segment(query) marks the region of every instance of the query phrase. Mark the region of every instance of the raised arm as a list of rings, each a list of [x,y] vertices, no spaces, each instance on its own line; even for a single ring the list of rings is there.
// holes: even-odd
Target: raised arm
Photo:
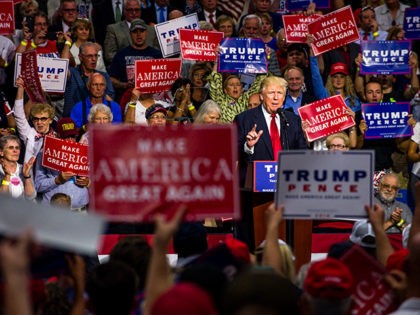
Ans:
[[[283,214],[284,207],[282,206],[276,208],[273,202],[267,209],[265,213],[266,217],[266,229],[265,242],[263,254],[263,265],[273,267],[274,271],[282,276],[286,277],[286,275],[283,275],[281,271],[281,263],[282,265],[280,249],[278,242],[278,234],[279,224],[281,223]]]

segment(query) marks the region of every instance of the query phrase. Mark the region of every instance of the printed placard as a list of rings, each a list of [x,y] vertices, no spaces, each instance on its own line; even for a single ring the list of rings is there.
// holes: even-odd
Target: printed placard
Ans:
[[[14,8],[14,2],[12,1],[1,1],[0,12],[0,35],[7,35],[14,34],[15,29]]]
[[[254,161],[253,192],[276,192],[277,172],[277,161]]]
[[[409,8],[405,9],[404,14],[404,20],[403,27],[405,34],[405,38],[418,40],[420,37],[420,7],[416,7],[418,8]]]
[[[265,44],[261,39],[253,38],[225,38],[221,40],[218,62],[218,72],[245,73],[249,73],[253,74],[262,73],[267,73],[267,58]]]
[[[171,216],[181,204],[186,204],[188,211],[186,220],[201,220],[207,217],[231,217],[237,220],[240,216],[238,181],[236,168],[237,154],[237,143],[236,128],[232,125],[220,125],[216,126],[204,125],[198,126],[194,125],[182,126],[172,125],[165,128],[119,125],[108,125],[104,129],[94,125],[90,132],[90,149],[92,192],[91,204],[95,211],[105,214],[112,221],[151,221],[156,213],[164,213]],[[215,139],[224,139],[216,142]]]
[[[306,134],[309,141],[313,141],[341,131],[356,125],[353,117],[347,114],[348,109],[341,95],[336,95],[331,97],[317,101],[307,105],[297,108],[302,121],[309,122],[309,127],[305,131]]]
[[[382,103],[362,104],[362,113],[368,128],[365,133],[364,137],[367,139],[388,138],[396,138],[410,136],[412,135],[412,129],[407,122],[409,117],[408,116],[410,112],[410,104],[407,102],[399,102],[397,103]]]
[[[215,51],[216,48],[220,43],[224,35],[223,32],[219,32],[200,30],[195,30],[181,29],[179,30],[182,58],[188,60],[209,61],[215,61],[216,56]]]
[[[25,89],[28,95],[30,100],[35,103],[37,102],[44,103],[46,102],[45,94],[44,94],[39,77],[37,74],[37,55],[35,50],[31,50],[29,51],[25,51],[21,56],[22,64],[20,73],[25,83]]]
[[[196,13],[184,16],[171,20],[158,24],[154,26],[161,50],[162,54],[164,58],[178,54],[181,52],[180,46],[180,42],[179,29],[198,29],[199,27],[198,18]]]
[[[322,8],[326,9],[330,8],[330,0],[287,0],[286,2],[286,6],[287,10],[291,11],[295,11],[306,10],[310,3],[315,3],[317,9],[322,9]]]
[[[396,41],[392,40],[390,41],[361,41],[361,48],[363,60],[360,70],[360,74],[405,74],[410,73],[409,60],[409,56],[411,48],[411,41]]]
[[[89,176],[88,151],[88,146],[80,143],[65,140],[48,136],[46,136],[44,142],[44,146],[42,158],[42,166],[62,172],[72,172],[80,176]]]
[[[135,87],[138,88],[141,93],[154,93],[168,91],[176,79],[180,78],[181,64],[181,59],[177,58],[178,59],[167,59],[145,60],[135,60]]]
[[[356,23],[350,5],[322,16],[313,22],[308,24],[308,32],[313,35],[315,41],[311,44],[315,56],[356,41],[360,39]]]
[[[277,190],[275,199],[277,205],[284,204],[284,217],[288,219],[323,219],[364,218],[367,216],[364,205],[372,205],[373,191],[374,151],[365,150],[361,151],[354,150],[348,151],[308,151],[283,151],[279,152]]]
[[[69,60],[68,59],[56,58],[45,57],[37,56],[36,61],[37,66],[37,70],[32,72],[37,73],[43,90],[47,92],[64,93],[67,81],[67,76]],[[21,72],[22,62],[22,54],[17,53],[16,56],[15,70],[14,83]],[[24,54],[31,52],[29,51]]]
[[[282,15],[283,20],[284,28],[287,43],[306,43],[307,36],[308,30],[308,24],[311,23],[320,17],[320,15],[315,14],[308,16],[301,14],[297,15]]]
[[[353,295],[352,296],[353,300],[351,314],[375,314],[379,315],[384,314],[389,314],[397,309],[396,299],[395,299],[391,289],[384,279],[384,276],[386,272],[383,266],[358,245],[354,245],[340,260],[347,265],[354,279],[355,286]]]

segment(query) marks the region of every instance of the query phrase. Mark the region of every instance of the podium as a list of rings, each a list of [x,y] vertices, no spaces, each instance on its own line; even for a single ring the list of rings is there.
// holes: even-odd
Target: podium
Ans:
[[[274,192],[258,192],[254,190],[254,163],[249,163],[247,169],[244,187],[240,190],[242,213],[242,221],[238,227],[238,238],[247,243],[252,252],[264,239],[266,233],[265,216],[265,211],[270,204],[274,201]],[[292,249],[296,258],[295,265],[297,271],[304,264],[310,261],[311,257],[312,239],[312,220],[283,220],[279,227],[279,237],[288,243]]]

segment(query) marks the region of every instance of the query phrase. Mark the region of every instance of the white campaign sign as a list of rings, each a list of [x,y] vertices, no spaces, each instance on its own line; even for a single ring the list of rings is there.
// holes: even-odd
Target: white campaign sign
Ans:
[[[278,162],[276,204],[285,206],[284,217],[290,219],[351,219],[366,218],[365,205],[372,205],[373,195],[374,152],[366,150],[362,151],[311,151],[286,151],[280,152]]]
[[[199,29],[198,17],[196,13],[194,13],[189,15],[178,18],[155,25],[155,29],[161,50],[162,54],[164,58],[178,54],[181,52],[180,47],[180,40],[179,29]]]
[[[42,87],[45,92],[64,93],[66,87],[68,67],[69,63],[68,59],[56,58],[43,57],[37,56],[38,73]],[[16,80],[19,75],[21,70],[22,54],[18,53],[20,54],[16,54],[15,72],[14,81],[14,86],[16,86]]]

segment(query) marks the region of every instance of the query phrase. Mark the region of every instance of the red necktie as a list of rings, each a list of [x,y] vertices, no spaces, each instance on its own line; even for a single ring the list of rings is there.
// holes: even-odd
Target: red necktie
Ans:
[[[277,160],[278,158],[278,152],[282,150],[282,148],[280,138],[279,130],[277,126],[276,119],[277,114],[271,114],[272,120],[271,118],[270,129],[270,135],[272,146],[274,156],[274,160]]]
[[[209,20],[210,24],[214,26],[214,22],[215,23],[213,18],[214,16],[213,12],[212,14],[211,12],[209,15]]]
[[[365,32],[363,38],[363,40],[368,40],[368,37],[369,33],[367,32]]]

